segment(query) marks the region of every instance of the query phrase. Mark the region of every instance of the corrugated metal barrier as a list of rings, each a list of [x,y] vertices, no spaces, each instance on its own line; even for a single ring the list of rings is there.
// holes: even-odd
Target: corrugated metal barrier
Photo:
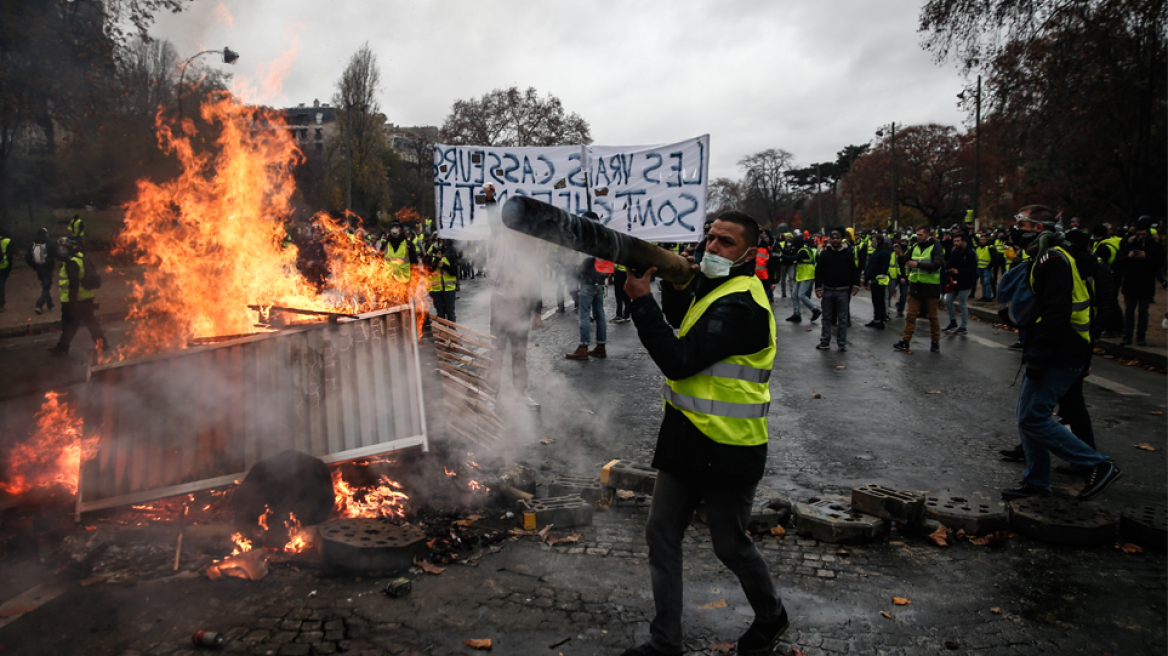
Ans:
[[[178,351],[92,367],[85,410],[85,426],[99,426],[96,454],[81,465],[76,514],[230,484],[242,478],[256,461],[292,448],[332,463],[363,458],[413,446],[428,449],[414,308],[411,304],[337,320],[293,327]]]

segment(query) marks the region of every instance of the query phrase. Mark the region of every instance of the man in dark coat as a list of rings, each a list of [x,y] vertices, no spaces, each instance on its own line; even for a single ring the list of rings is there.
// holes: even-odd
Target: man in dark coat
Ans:
[[[1122,277],[1121,291],[1124,297],[1125,312],[1124,317],[1124,333],[1122,344],[1131,345],[1134,332],[1138,346],[1147,346],[1146,336],[1149,320],[1149,306],[1154,301],[1157,272],[1164,264],[1165,258],[1164,249],[1150,233],[1151,217],[1143,216],[1137,222],[1134,234],[1123,241],[1115,262],[1115,269]]]

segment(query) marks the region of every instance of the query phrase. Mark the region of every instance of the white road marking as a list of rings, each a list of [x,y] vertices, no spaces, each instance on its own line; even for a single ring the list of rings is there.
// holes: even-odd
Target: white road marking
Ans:
[[[971,334],[966,334],[966,338],[974,341],[985,346],[1000,348],[1007,348],[1007,345],[975,335],[970,333]]]
[[[0,605],[0,629],[14,621],[26,613],[36,609],[60,595],[72,586],[63,582],[49,582],[34,587]],[[6,617],[2,615],[11,615]]]
[[[1085,378],[1085,382],[1088,382],[1121,395],[1130,396],[1148,396],[1148,394],[1114,381],[1093,374]],[[980,344],[994,348],[1007,348],[1006,345],[978,336],[971,334],[967,334],[966,337]]]
[[[1084,381],[1114,392],[1120,395],[1133,396],[1147,396],[1148,394],[1114,381],[1091,374],[1084,379]]]

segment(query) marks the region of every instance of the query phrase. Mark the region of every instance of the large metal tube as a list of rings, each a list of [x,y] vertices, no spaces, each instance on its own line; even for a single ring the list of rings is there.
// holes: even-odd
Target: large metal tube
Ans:
[[[596,221],[573,215],[557,207],[529,197],[513,196],[504,203],[502,210],[502,221],[507,227],[527,235],[641,271],[656,267],[656,275],[675,284],[687,284],[695,276],[688,260],[680,255],[627,234],[613,230]]]

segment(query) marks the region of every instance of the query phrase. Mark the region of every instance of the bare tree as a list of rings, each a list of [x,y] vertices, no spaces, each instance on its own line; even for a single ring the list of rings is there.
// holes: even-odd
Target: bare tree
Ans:
[[[566,114],[560,100],[549,93],[545,98],[541,98],[533,87],[521,92],[516,86],[508,89],[497,89],[478,98],[456,101],[441,130],[441,138],[445,143],[491,146],[544,146],[590,144],[592,140],[588,122],[575,113]]]
[[[744,206],[744,191],[742,182],[723,177],[712,180],[709,184],[707,198],[707,215],[712,216],[726,210],[739,209]]]
[[[341,142],[347,150],[346,173],[346,208],[352,210],[355,206],[360,214],[370,218],[389,201],[388,184],[383,156],[388,147],[384,127],[386,121],[377,98],[380,87],[380,73],[376,56],[365,42],[352,57],[338,82],[334,101],[337,111]]]
[[[771,148],[742,158],[737,164],[745,172],[742,184],[747,211],[764,224],[777,224],[784,221],[788,210],[792,210],[800,197],[800,192],[793,184],[786,173],[794,169],[794,156],[789,152],[782,149]]]

